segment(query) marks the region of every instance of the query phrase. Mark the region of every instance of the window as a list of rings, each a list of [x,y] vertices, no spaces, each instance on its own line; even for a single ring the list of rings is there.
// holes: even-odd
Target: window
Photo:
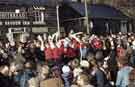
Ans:
[[[34,12],[34,22],[35,24],[39,24],[42,23],[40,24],[44,23],[44,12],[42,11],[37,10],[35,11]]]

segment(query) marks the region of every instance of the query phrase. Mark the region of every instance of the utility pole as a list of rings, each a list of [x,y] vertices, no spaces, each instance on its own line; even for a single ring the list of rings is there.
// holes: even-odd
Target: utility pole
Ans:
[[[85,0],[85,18],[87,29],[87,34],[90,34],[89,23],[88,17],[89,19],[88,15],[88,11],[87,0]]]

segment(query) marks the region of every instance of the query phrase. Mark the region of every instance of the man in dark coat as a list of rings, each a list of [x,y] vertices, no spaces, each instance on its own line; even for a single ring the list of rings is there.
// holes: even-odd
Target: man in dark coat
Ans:
[[[0,87],[15,87],[14,81],[10,78],[8,74],[9,70],[9,69],[6,65],[2,65],[1,67],[0,65]]]

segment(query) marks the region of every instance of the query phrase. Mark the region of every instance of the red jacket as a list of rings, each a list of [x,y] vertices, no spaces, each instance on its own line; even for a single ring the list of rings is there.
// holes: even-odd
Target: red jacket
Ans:
[[[59,53],[60,55],[64,55],[64,45],[62,45],[59,49]]]
[[[53,50],[49,47],[50,48],[45,48],[44,52],[45,54],[45,58],[46,60],[53,59]]]
[[[54,48],[52,52],[53,52],[53,59],[57,60],[58,59],[61,57],[61,52],[59,48]]]
[[[74,49],[70,47],[66,48],[64,48],[65,50],[64,51],[64,55],[69,58],[72,58],[76,56],[76,52],[75,49]]]

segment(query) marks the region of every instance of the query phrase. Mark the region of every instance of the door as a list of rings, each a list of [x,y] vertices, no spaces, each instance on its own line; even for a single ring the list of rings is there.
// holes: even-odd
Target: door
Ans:
[[[16,42],[19,42],[20,40],[21,33],[15,33],[14,32],[13,37]]]

